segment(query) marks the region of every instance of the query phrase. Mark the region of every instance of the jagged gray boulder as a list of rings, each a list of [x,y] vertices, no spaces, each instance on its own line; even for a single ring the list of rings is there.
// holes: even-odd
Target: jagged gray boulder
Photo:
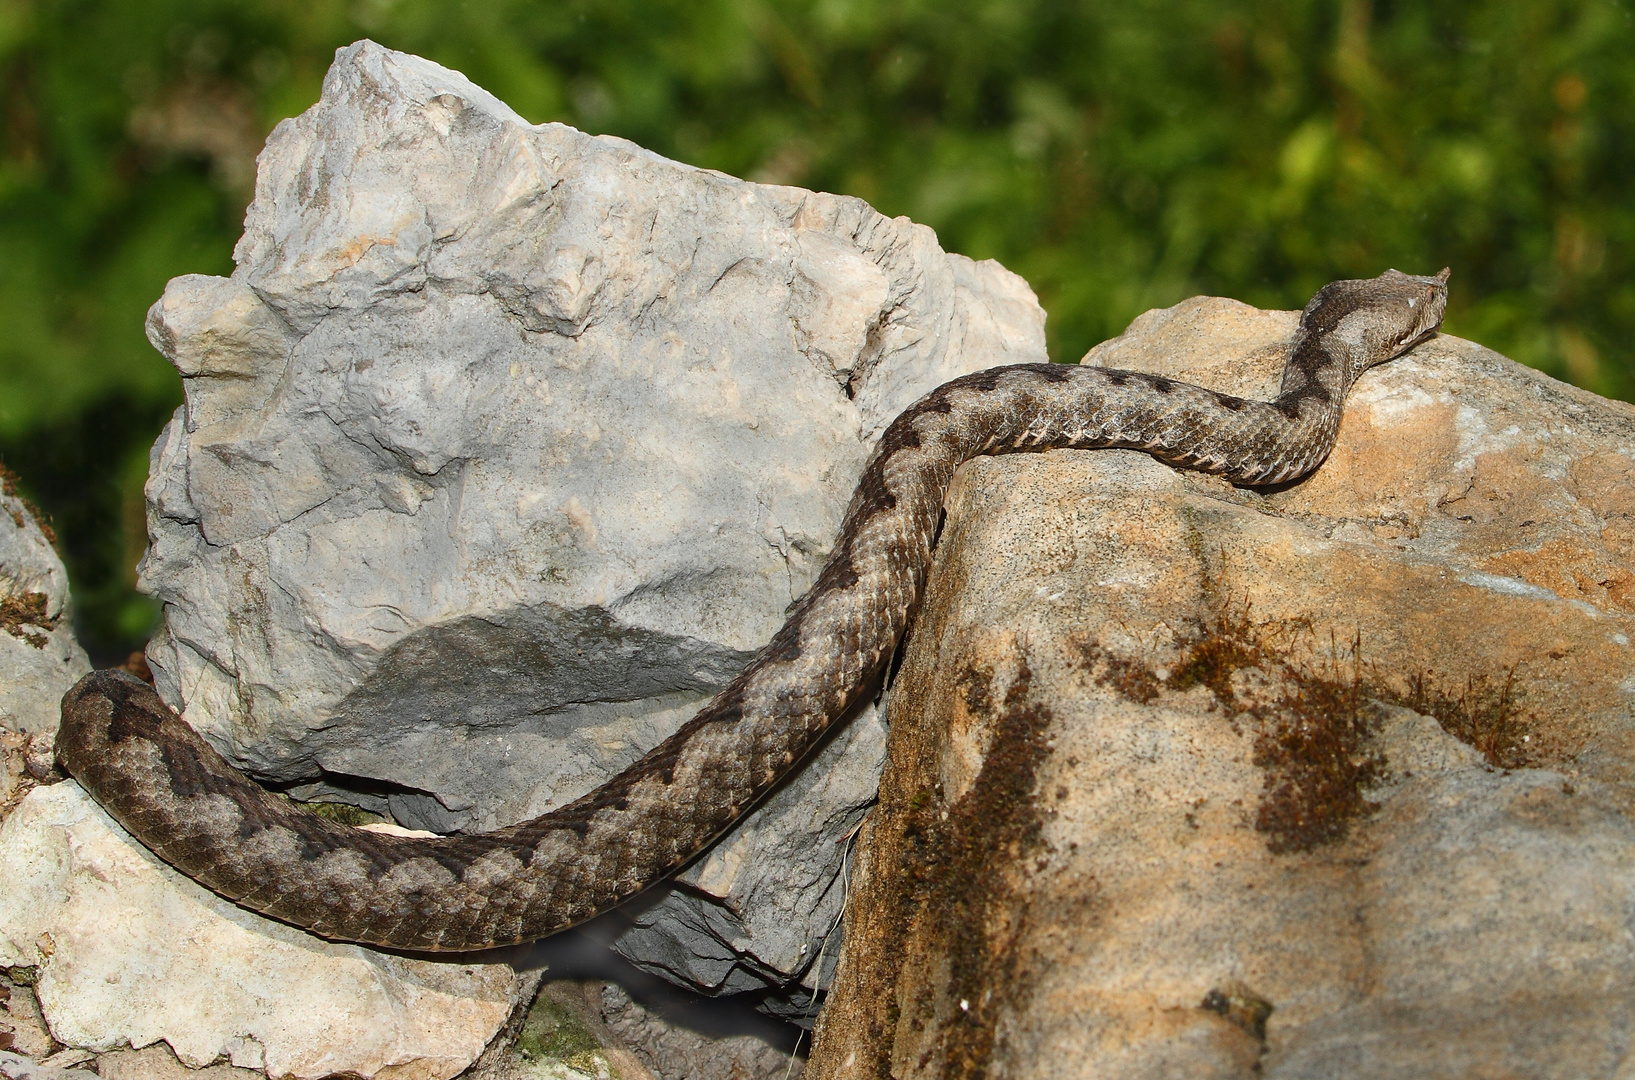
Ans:
[[[164,605],[164,626],[148,653],[161,693],[238,764],[301,795],[346,799],[435,830],[485,830],[531,816],[585,793],[669,733],[764,644],[819,570],[872,440],[897,411],[946,378],[999,363],[1044,360],[1043,313],[1026,284],[999,266],[944,253],[928,228],[883,217],[856,199],[747,183],[558,125],[532,126],[459,74],[364,41],[339,52],[318,104],[270,136],[231,278],[176,278],[149,314],[149,337],[185,377],[186,401],[155,448],[148,490],[151,542],[140,580]],[[692,869],[688,887],[655,895],[617,946],[638,963],[705,990],[749,990],[807,974],[837,910],[841,843],[871,797],[884,743],[881,722],[871,711],[836,739],[817,762]]]

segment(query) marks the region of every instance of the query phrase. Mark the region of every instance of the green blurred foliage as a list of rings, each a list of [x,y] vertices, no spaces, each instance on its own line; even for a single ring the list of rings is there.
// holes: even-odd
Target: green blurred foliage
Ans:
[[[1448,329],[1601,393],[1629,397],[1635,388],[1635,187],[1635,16],[1627,0],[1128,0],[1114,5],[1042,0],[354,0],[0,0],[0,453],[58,522],[78,597],[82,633],[101,660],[140,643],[155,613],[129,590],[143,542],[140,487],[147,447],[179,397],[179,380],[142,337],[143,313],[171,275],[226,272],[253,177],[253,156],[271,126],[313,103],[333,50],[363,35],[462,70],[529,118],[617,134],[680,160],[754,179],[845,192],[935,227],[946,249],[1001,261],[1030,280],[1048,311],[1052,355],[1069,361],[1146,309],[1205,291],[1264,306],[1299,307],[1316,287],[1335,277],[1454,268]]]

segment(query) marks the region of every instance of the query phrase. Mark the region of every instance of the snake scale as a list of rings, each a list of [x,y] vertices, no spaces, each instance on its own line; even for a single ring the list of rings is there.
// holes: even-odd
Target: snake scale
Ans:
[[[1317,293],[1303,312],[1275,401],[1254,402],[1149,374],[1081,366],[1027,364],[982,371],[954,379],[924,396],[889,424],[866,466],[827,565],[773,640],[695,717],[619,775],[580,799],[529,821],[484,834],[428,838],[383,835],[334,823],[261,788],[233,769],[143,682],[117,671],[95,671],[65,695],[56,747],[61,764],[133,835],[176,869],[247,908],[328,938],[417,951],[472,950],[544,937],[609,909],[676,871],[733,824],[814,748],[829,727],[874,691],[910,619],[927,577],[945,493],[957,466],[973,456],[1061,448],[1135,448],[1177,466],[1216,473],[1242,485],[1272,485],[1298,478],[1321,464],[1335,440],[1345,395],[1360,373],[1436,333],[1444,313],[1448,270],[1430,278],[1392,271],[1370,280],[1332,282]]]

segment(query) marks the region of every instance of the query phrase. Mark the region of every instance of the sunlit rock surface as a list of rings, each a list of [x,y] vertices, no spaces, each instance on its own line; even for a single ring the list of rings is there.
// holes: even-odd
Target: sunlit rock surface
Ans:
[[[1635,498],[1635,409],[1563,385],[1469,342],[1444,336],[1365,376],[1352,395],[1334,454],[1312,479],[1280,491],[1249,492],[1127,452],[1063,452],[974,461],[957,476],[929,592],[893,693],[890,764],[860,844],[836,989],[823,1015],[809,1075],[831,1077],[1611,1077],[1628,1069],[1628,1020],[1635,998]],[[1086,358],[1263,397],[1272,393],[1295,316],[1200,298],[1146,316]]]

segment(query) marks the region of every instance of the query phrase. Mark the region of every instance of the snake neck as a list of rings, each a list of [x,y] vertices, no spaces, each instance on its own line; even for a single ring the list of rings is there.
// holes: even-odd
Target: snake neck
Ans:
[[[1344,398],[1352,379],[1343,362],[1313,343],[1291,363],[1282,394],[1270,403],[1235,397],[1149,373],[1069,365],[1034,364],[994,369],[951,381],[916,403],[889,427],[868,466],[842,532],[880,512],[883,500],[925,499],[940,507],[942,494],[956,466],[972,457],[1063,448],[1129,448],[1149,453],[1173,466],[1219,474],[1240,485],[1277,485],[1303,476],[1323,462],[1337,435]]]
[[[1314,333],[1310,326],[1302,324],[1298,329],[1283,371],[1279,394],[1271,403],[1292,420],[1318,422],[1339,414],[1345,398],[1356,379],[1368,365],[1367,358],[1360,358],[1353,343],[1332,332],[1327,334]]]

